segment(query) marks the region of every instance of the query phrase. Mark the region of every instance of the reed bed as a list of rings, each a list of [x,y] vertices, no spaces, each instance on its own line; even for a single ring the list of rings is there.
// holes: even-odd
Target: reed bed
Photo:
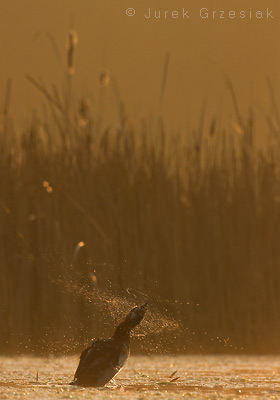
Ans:
[[[71,88],[73,54],[65,100],[55,87],[49,91],[31,77],[27,77],[47,99],[44,118],[32,118],[28,127],[17,133],[7,112],[3,114],[0,138],[0,286],[0,349],[1,353],[32,352],[38,353],[75,351],[92,337],[111,333],[113,321],[118,320],[123,310],[142,297],[130,298],[128,292],[144,293],[151,297],[152,321],[158,329],[148,335],[152,344],[150,351],[202,352],[278,352],[280,348],[280,290],[280,195],[279,172],[280,163],[278,142],[273,138],[264,150],[254,145],[254,115],[241,118],[237,107],[236,123],[239,129],[224,128],[215,120],[208,126],[202,121],[198,130],[175,136],[166,132],[162,118],[158,118],[152,126],[145,121],[138,127],[132,125],[121,102],[119,106],[119,121],[113,126],[103,127],[85,100],[76,101]],[[162,331],[163,315],[169,320],[178,320],[177,331]],[[274,117],[269,119],[269,132],[278,135]],[[146,344],[141,351],[149,351]]]

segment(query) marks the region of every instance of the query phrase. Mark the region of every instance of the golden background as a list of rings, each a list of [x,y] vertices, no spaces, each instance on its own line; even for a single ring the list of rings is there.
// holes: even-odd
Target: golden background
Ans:
[[[162,110],[167,126],[174,129],[197,125],[201,107],[204,101],[209,114],[219,114],[231,106],[225,87],[223,71],[228,74],[235,89],[240,106],[245,112],[250,104],[257,105],[259,115],[265,115],[268,105],[266,76],[270,77],[276,93],[279,93],[279,75],[280,65],[279,48],[280,22],[280,3],[273,0],[255,1],[208,1],[119,0],[83,0],[79,2],[75,0],[44,1],[32,0],[0,0],[1,21],[0,25],[1,73],[0,90],[4,93],[6,79],[10,78],[13,82],[11,113],[21,120],[29,115],[31,109],[38,108],[41,96],[24,77],[27,73],[37,79],[43,79],[45,83],[52,83],[60,85],[65,74],[66,59],[65,52],[66,37],[70,29],[76,29],[79,41],[76,53],[76,69],[74,83],[78,92],[91,98],[94,108],[99,104],[99,72],[105,67],[117,81],[118,88],[132,118],[138,119],[158,112],[160,89],[166,53],[170,56],[164,101]],[[274,19],[246,19],[203,20],[198,16],[201,7],[220,10],[273,10]],[[143,16],[149,8],[159,10],[188,9],[191,16],[189,20],[182,19],[172,20],[148,20]],[[116,103],[113,91],[108,90],[105,112],[115,119]],[[136,12],[135,16],[129,18],[124,11],[131,6]]]

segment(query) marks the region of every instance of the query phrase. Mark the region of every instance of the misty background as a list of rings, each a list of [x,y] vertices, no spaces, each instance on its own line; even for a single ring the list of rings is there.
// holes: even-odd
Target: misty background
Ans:
[[[66,65],[65,49],[67,36],[70,29],[77,30],[79,42],[76,51],[76,69],[74,83],[77,93],[90,98],[93,108],[100,107],[99,79],[100,71],[106,69],[116,79],[120,95],[126,105],[131,118],[138,120],[159,112],[160,89],[166,55],[169,54],[168,73],[163,104],[160,110],[164,115],[165,123],[174,131],[198,124],[202,103],[206,105],[207,115],[224,114],[225,119],[231,120],[232,104],[225,86],[224,72],[231,78],[242,111],[246,112],[249,105],[257,105],[258,122],[262,129],[266,127],[262,122],[269,107],[266,77],[270,76],[275,92],[279,93],[279,48],[277,39],[280,33],[280,4],[275,0],[244,2],[239,0],[226,3],[216,0],[212,2],[202,1],[138,1],[84,0],[80,2],[73,0],[48,1],[24,0],[7,1],[2,0],[0,6],[2,21],[0,28],[0,43],[2,55],[0,89],[4,96],[6,79],[11,78],[13,87],[10,108],[14,118],[22,122],[29,115],[31,110],[39,108],[41,97],[25,78],[26,73],[49,84],[60,84],[64,77]],[[198,9],[202,8],[228,10],[273,10],[274,19],[201,20]],[[191,20],[148,20],[143,17],[149,7],[158,10],[189,9]],[[116,119],[116,96],[111,87],[106,93],[105,118]],[[137,11],[134,17],[128,17],[124,11],[132,7]]]
[[[2,0],[0,4],[1,92],[0,156],[0,352],[10,354],[31,352],[36,354],[78,352],[93,337],[110,336],[115,325],[130,308],[150,297],[149,311],[134,341],[135,349],[141,352],[279,352],[280,219],[279,76],[279,33],[280,4],[276,1],[233,2],[207,1],[130,1],[61,0],[57,1]],[[203,7],[232,10],[272,10],[275,19],[201,20],[198,10]],[[143,17],[149,7],[162,10],[189,8],[190,20],[148,20]],[[135,16],[125,15],[128,8],[135,8]],[[70,60],[74,56],[74,72]]]

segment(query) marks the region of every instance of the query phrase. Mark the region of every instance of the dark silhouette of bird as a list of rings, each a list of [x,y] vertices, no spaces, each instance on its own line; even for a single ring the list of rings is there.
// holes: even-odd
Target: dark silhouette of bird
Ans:
[[[125,364],[128,358],[130,350],[130,331],[137,326],[143,319],[147,309],[148,300],[146,303],[139,307],[135,307],[130,311],[126,317],[117,327],[112,337],[108,339],[98,339],[93,341],[92,344],[81,353],[79,365],[75,373],[73,382],[70,384],[87,387],[102,387],[112,379],[121,369]]]

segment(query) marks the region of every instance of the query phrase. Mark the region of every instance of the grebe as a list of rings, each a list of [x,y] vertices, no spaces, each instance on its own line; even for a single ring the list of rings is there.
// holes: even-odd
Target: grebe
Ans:
[[[103,386],[107,383],[119,372],[126,362],[129,356],[130,338],[130,331],[134,328],[142,321],[146,312],[148,300],[146,303],[139,307],[134,307],[125,318],[117,327],[114,334],[111,338],[105,340],[98,339],[93,341],[92,344],[81,353],[79,365],[75,373],[74,380],[70,384],[87,387],[99,387]]]

